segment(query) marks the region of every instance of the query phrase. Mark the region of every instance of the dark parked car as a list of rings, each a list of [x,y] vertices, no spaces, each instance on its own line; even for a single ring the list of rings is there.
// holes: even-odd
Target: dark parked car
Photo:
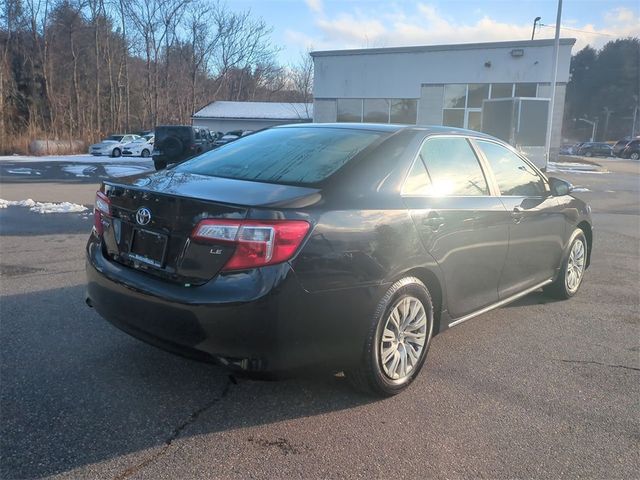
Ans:
[[[623,158],[627,158],[629,159],[636,160],[640,159],[640,139],[634,139],[628,143],[622,151],[619,156]]]
[[[607,157],[612,156],[612,148],[609,144],[602,142],[585,142],[580,145],[577,150],[577,155],[580,155],[588,157],[597,156],[602,156]]]
[[[203,128],[180,125],[169,125],[165,126],[157,126],[155,130],[155,138],[154,149],[152,153],[154,164],[157,171],[165,168],[171,164],[180,163],[194,156],[207,151],[213,147],[213,140],[210,136],[209,131]]]
[[[568,298],[577,293],[590,261],[592,238],[590,207],[570,194],[570,184],[546,176],[511,147],[492,137],[462,129],[364,124],[321,124],[275,127],[249,135],[168,170],[103,182],[95,201],[95,225],[87,245],[87,302],[103,317],[131,335],[162,348],[252,372],[280,372],[315,366],[343,372],[356,385],[380,395],[393,395],[407,387],[421,370],[433,335],[541,288],[558,298]]]

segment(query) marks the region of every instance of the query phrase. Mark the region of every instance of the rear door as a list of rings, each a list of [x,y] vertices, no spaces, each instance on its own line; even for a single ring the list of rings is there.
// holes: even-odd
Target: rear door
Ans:
[[[426,139],[403,188],[403,197],[425,248],[438,263],[444,274],[446,286],[447,307],[452,317],[459,317],[498,301],[498,284],[508,248],[508,225],[505,221],[506,212],[500,199],[494,195],[481,167],[481,161],[476,155],[468,139],[461,136],[437,136]]]
[[[475,143],[483,154],[487,163],[490,167],[501,195],[501,199],[510,216],[509,227],[509,247],[507,257],[499,286],[500,297],[505,298],[547,280],[553,276],[561,261],[566,224],[563,212],[556,198],[550,195],[549,188],[544,179],[528,162],[511,150],[500,144],[490,140],[476,139]]]

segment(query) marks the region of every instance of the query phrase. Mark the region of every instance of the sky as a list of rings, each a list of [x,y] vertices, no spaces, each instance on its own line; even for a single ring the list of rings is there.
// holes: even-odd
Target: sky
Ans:
[[[536,30],[535,38],[553,38],[557,9],[557,0],[442,0],[438,1],[380,0],[231,0],[228,4],[231,8],[247,9],[273,27],[272,41],[281,47],[279,58],[282,63],[294,63],[305,50],[320,50],[482,42],[530,39],[534,17],[541,16],[543,25]],[[573,53],[588,45],[598,48],[614,38],[640,35],[640,0],[563,0],[563,7],[561,36],[577,38]]]

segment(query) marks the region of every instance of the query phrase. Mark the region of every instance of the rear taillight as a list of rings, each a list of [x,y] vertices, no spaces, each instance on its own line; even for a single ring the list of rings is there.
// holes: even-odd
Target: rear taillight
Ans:
[[[102,215],[110,216],[111,214],[110,209],[111,203],[108,197],[101,191],[96,192],[96,197],[94,207],[94,227],[98,235],[103,235]]]
[[[268,221],[205,219],[201,221],[193,231],[192,238],[197,241],[230,243],[236,245],[235,252],[225,265],[222,270],[237,270],[253,268],[284,262],[288,260],[294,255],[308,231],[310,226],[308,222],[296,220]]]

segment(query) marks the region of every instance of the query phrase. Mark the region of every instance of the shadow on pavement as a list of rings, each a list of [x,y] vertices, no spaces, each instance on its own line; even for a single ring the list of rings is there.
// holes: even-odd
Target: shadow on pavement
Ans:
[[[350,408],[373,400],[351,390],[343,379],[328,376],[314,379],[296,379],[274,382],[255,382],[238,378],[239,385],[230,381],[229,372],[217,366],[184,359],[146,345],[120,332],[83,304],[84,286],[77,286],[4,297],[0,306],[1,377],[0,422],[1,478],[29,478],[47,476],[156,447],[163,447],[179,436],[192,434],[187,427],[201,412],[224,401],[225,393],[238,389],[231,397],[234,405],[227,410],[231,412],[205,424],[208,432],[223,431]]]

